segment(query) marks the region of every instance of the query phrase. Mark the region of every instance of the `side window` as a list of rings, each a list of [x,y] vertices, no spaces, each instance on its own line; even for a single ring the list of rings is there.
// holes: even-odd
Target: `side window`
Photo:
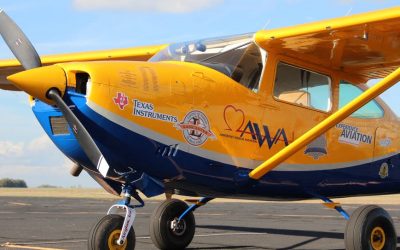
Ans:
[[[348,82],[342,80],[340,81],[339,90],[339,108],[341,108],[357,97],[362,93],[363,93],[363,90]],[[361,108],[352,114],[351,117],[360,118],[378,118],[383,117],[384,113],[383,110],[376,101],[372,100]]]
[[[309,71],[305,69],[299,68],[285,63],[279,62],[277,66],[274,89],[274,96],[278,99],[299,105],[327,112],[331,110],[331,81],[328,76]]]
[[[234,70],[232,74],[232,78],[239,83],[257,93],[259,86],[260,78],[262,73],[263,67],[263,56],[259,47],[252,42],[246,49],[241,58],[238,64]],[[264,54],[264,59],[266,56]]]

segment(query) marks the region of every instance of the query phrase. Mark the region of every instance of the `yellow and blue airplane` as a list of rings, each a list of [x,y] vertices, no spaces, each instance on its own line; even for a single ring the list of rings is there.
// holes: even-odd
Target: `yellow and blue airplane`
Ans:
[[[0,88],[13,91],[24,91],[29,95],[32,109],[44,130],[58,148],[76,164],[72,171],[73,176],[85,169],[107,192],[123,196],[123,200],[110,208],[107,215],[92,228],[88,242],[88,249],[134,249],[135,243],[133,224],[136,208],[145,205],[137,191],[149,197],[165,193],[167,198],[155,211],[151,219],[150,234],[155,245],[161,249],[185,249],[191,242],[195,232],[194,210],[217,197],[268,200],[322,199],[326,206],[339,211],[348,222],[345,231],[345,249],[396,249],[397,235],[390,215],[383,209],[374,205],[364,205],[350,215],[329,198],[336,197],[394,193],[400,192],[400,121],[393,112],[378,96],[400,80],[400,7],[384,10],[279,29],[259,31],[255,33],[172,44],[70,54],[53,55],[40,57],[25,35],[4,11],[0,11],[0,33],[18,60],[0,60]],[[189,207],[185,202],[170,198],[174,193],[199,198]],[[366,83],[374,78],[381,80],[370,89]],[[117,210],[124,210],[125,216],[116,215]]]

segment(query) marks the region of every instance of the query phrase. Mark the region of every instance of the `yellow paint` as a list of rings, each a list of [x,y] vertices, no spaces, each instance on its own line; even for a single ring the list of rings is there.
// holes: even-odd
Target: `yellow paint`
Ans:
[[[234,166],[254,169],[250,176],[256,180],[279,164],[315,167],[315,170],[323,170],[324,166],[366,161],[398,152],[400,148],[398,131],[400,127],[397,119],[391,110],[380,100],[375,99],[384,110],[384,117],[377,119],[358,119],[346,116],[399,80],[398,70],[338,112],[339,86],[340,80],[345,80],[361,86],[367,79],[387,75],[400,65],[400,50],[392,50],[396,43],[400,12],[398,8],[384,11],[331,20],[289,28],[258,32],[255,37],[255,41],[268,52],[264,73],[259,90],[254,92],[239,84],[232,79],[210,68],[197,64],[181,62],[157,62],[131,61],[156,52],[162,48],[156,46],[149,49],[137,49],[113,54],[112,59],[126,59],[126,61],[112,60],[89,62],[85,60],[110,59],[103,54],[86,54],[43,59],[44,64],[72,60],[76,62],[56,64],[65,71],[67,87],[74,88],[76,84],[76,73],[85,72],[90,75],[90,85],[87,97],[89,103],[93,103],[122,120],[141,127],[154,133],[178,142],[180,150],[195,154],[200,150],[230,160]],[[274,97],[273,89],[275,81],[276,67],[279,61],[329,76],[331,80],[332,95],[330,99],[332,103],[332,109],[326,112],[283,101]],[[203,144],[194,146],[187,141],[180,126],[187,115],[194,112],[201,112],[206,116],[209,124],[209,136]],[[372,144],[349,145],[338,142],[341,131],[333,126],[343,119],[345,124],[356,127],[363,133],[368,134],[374,138]],[[54,81],[49,79],[46,72],[36,70],[42,74],[34,76],[35,84],[23,87],[33,96],[46,101],[45,94]],[[328,154],[316,160],[306,154],[301,150],[314,139],[325,132]],[[164,119],[154,119],[134,114],[134,103],[147,104]],[[284,128],[289,147],[282,138],[269,146],[266,141],[267,137],[271,138]],[[257,140],[246,126],[259,127],[262,137]],[[0,73],[7,66],[17,65],[7,61],[0,65]],[[390,140],[391,144],[382,147],[379,141]],[[367,30],[369,39],[359,39],[365,34]],[[122,105],[116,104],[118,98],[122,98]],[[61,87],[61,82],[55,80],[57,87]],[[265,162],[256,169],[260,162]],[[383,41],[380,45],[375,41]],[[384,55],[379,57],[370,55]]]
[[[253,170],[249,175],[252,179],[259,179],[294,154],[331,128],[343,120],[355,111],[360,108],[395,84],[400,80],[400,68],[399,68],[355,99],[311,129],[292,143],[287,147],[283,149]]]
[[[65,92],[66,86],[66,78],[64,70],[60,67],[56,65],[41,67],[21,72],[7,77],[8,80],[12,82],[20,89],[24,91],[30,95],[35,97],[49,104],[54,104],[51,100],[46,97],[46,95],[50,89],[54,88],[60,91],[61,95]]]
[[[20,245],[18,244],[6,243],[0,246],[3,246],[1,247],[10,248],[22,249],[39,250],[64,250],[66,249],[54,248],[40,247],[36,246]]]
[[[384,247],[386,242],[386,238],[385,231],[382,227],[377,226],[375,227],[374,227],[371,233],[370,238],[371,245],[373,249],[374,250],[382,250]]]
[[[125,241],[122,245],[118,245],[117,242],[118,238],[119,239],[121,232],[122,231],[118,229],[111,232],[109,236],[107,241],[108,247],[111,250],[125,250],[128,244],[126,240]]]
[[[324,65],[326,67],[334,68],[348,73],[357,74],[368,79],[377,78],[382,78],[398,67],[400,52],[398,48],[400,30],[398,28],[400,24],[400,7],[396,7],[388,9],[344,17],[304,24],[290,27],[267,30],[263,30],[256,33],[255,38],[256,42],[266,50],[289,55],[294,58],[316,64]]]
[[[330,209],[336,209],[336,208],[341,206],[340,203],[334,202],[329,202],[327,203],[322,203],[324,206]]]
[[[94,61],[104,60],[108,61],[115,60],[146,61],[157,52],[166,47],[166,45],[155,45],[151,46],[134,47],[122,49],[104,50],[84,52],[72,53],[48,55],[41,56],[41,60],[44,67],[45,66],[52,65],[58,63],[71,62]],[[23,69],[20,64],[15,58],[10,60],[0,60],[0,89],[11,90],[17,91],[18,89],[8,82],[5,78],[10,75],[18,72],[23,71]]]
[[[32,204],[27,203],[15,202],[8,202],[8,204],[20,206],[31,206]]]
[[[41,56],[41,61],[44,66],[51,65],[57,63],[85,61],[115,60],[133,60],[138,61],[147,60],[156,53],[168,45],[154,45],[152,46],[148,46],[136,47],[121,49],[104,50],[84,52],[47,55]],[[10,60],[0,60],[0,68],[7,67],[11,67],[20,66],[20,64],[15,58]]]

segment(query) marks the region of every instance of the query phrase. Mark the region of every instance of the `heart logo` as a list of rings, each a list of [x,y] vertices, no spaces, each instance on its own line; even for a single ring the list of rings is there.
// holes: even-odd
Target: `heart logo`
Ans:
[[[226,130],[234,131],[236,132],[240,132],[244,123],[245,119],[245,115],[243,111],[241,109],[235,108],[233,105],[229,105],[225,107],[224,112],[224,120],[226,124],[227,128]]]

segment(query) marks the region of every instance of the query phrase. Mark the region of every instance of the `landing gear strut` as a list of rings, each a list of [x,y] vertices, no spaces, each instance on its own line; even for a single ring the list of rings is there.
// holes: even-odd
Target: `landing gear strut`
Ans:
[[[128,249],[130,250],[135,248],[135,233],[133,227],[132,227],[136,214],[135,208],[142,207],[144,206],[144,202],[133,188],[128,185],[123,191],[124,195],[124,199],[111,207],[106,216],[101,219],[98,223],[93,226],[90,232],[88,242],[88,250],[123,250]],[[132,196],[141,204],[139,205],[132,205],[130,204]],[[125,217],[116,214],[119,209],[125,212]]]

